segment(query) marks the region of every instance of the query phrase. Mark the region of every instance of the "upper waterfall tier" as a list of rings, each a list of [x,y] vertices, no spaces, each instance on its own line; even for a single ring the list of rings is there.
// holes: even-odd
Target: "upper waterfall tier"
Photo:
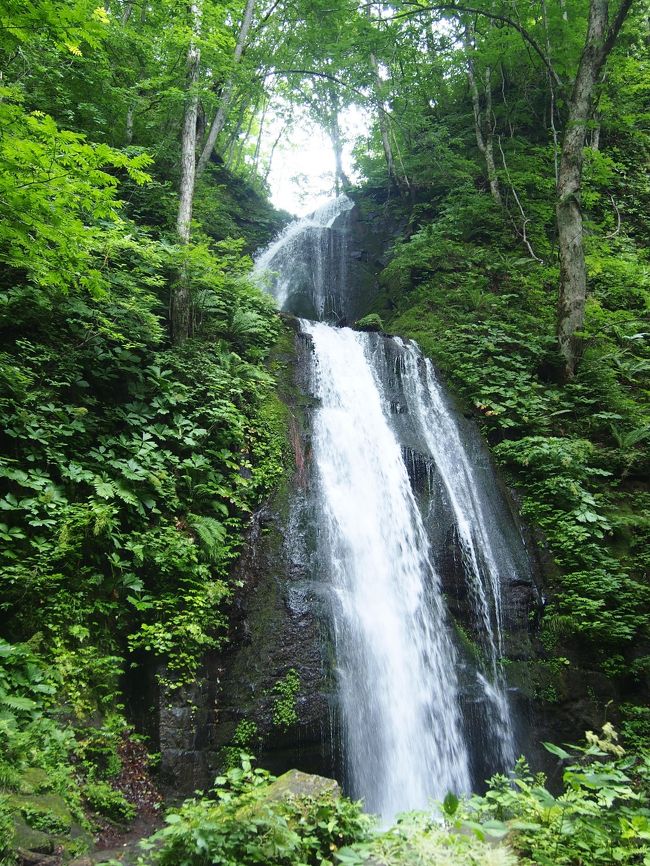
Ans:
[[[348,219],[354,204],[347,196],[341,195],[307,216],[289,224],[277,239],[256,258],[255,273],[258,280],[266,284],[278,303],[280,309],[306,318],[337,323],[348,321],[351,313],[348,279],[349,270],[348,253]]]

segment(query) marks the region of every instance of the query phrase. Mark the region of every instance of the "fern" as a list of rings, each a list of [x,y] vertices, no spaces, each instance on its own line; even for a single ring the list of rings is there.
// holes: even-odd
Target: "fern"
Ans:
[[[224,543],[226,536],[226,529],[217,519],[206,516],[191,514],[188,517],[189,524],[195,533],[200,545],[202,551],[210,562],[215,563],[219,562],[222,558],[224,553]]]
[[[16,768],[0,760],[0,789],[5,790],[15,790],[19,788],[22,779],[21,774]]]

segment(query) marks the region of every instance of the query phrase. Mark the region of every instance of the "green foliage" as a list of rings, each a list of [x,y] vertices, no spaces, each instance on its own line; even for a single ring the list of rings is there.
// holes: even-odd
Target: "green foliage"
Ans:
[[[624,704],[620,708],[623,719],[621,726],[621,731],[624,743],[629,750],[633,752],[650,751],[650,709],[646,706],[637,706],[633,704]]]
[[[87,781],[83,789],[83,797],[89,808],[95,813],[105,817],[120,825],[129,825],[136,816],[136,809],[134,805],[126,800],[124,794],[114,789],[105,781]]]
[[[60,767],[66,767],[74,745],[74,737],[70,730],[59,727],[49,712],[54,708],[60,682],[58,674],[42,661],[32,647],[26,644],[9,644],[3,641],[0,645],[0,786],[6,789],[20,788],[23,771],[32,766],[39,766],[55,771],[53,777],[55,785]],[[60,781],[64,789],[72,783],[70,773],[64,771]]]
[[[282,329],[271,300],[246,280],[252,264],[245,252],[267,241],[279,216],[251,187],[222,168],[208,173],[197,199],[194,244],[179,246],[174,232],[175,188],[184,73],[178,64],[187,36],[168,3],[136,11],[120,3],[50,2],[32,6],[10,2],[0,15],[0,49],[3,71],[0,105],[0,445],[0,631],[7,642],[0,643],[0,788],[14,796],[34,797],[24,774],[45,773],[44,795],[61,797],[84,828],[83,807],[125,824],[134,810],[113,786],[121,770],[123,673],[158,659],[170,687],[192,679],[204,652],[225,642],[228,622],[229,570],[241,544],[249,515],[284,473],[287,463],[285,420],[267,364]],[[194,339],[181,349],[169,348],[167,311],[177,272],[187,273],[195,305]],[[231,51],[231,10],[212,8],[205,29],[214,38],[201,49],[217,75]],[[125,147],[125,114],[134,110],[135,142]],[[50,820],[20,806],[29,824]],[[224,192],[216,196],[211,183],[218,178]]]
[[[272,866],[307,866],[311,864],[331,864],[332,853],[354,841],[367,838],[371,820],[361,813],[360,805],[328,795],[313,797],[291,796],[279,799],[266,796],[273,778],[262,770],[251,770],[250,762],[245,758],[242,768],[230,770],[227,775],[218,779],[213,799],[189,800],[176,812],[166,816],[167,826],[148,840],[147,847],[151,850],[146,861],[168,866],[199,866],[219,863],[225,866],[257,866],[262,863]]]
[[[223,747],[220,751],[220,758],[223,765],[228,771],[240,767],[243,757],[250,758],[257,753],[262,742],[258,732],[257,724],[251,720],[243,719],[238,723],[229,745]]]
[[[15,860],[13,852],[14,828],[11,811],[8,805],[7,798],[0,794],[0,862],[1,866],[13,866]]]
[[[650,851],[650,823],[647,815],[650,790],[650,766],[646,755],[625,757],[611,725],[605,725],[600,736],[587,731],[587,746],[570,746],[566,749],[550,744],[545,747],[564,764],[562,792],[556,796],[544,786],[545,778],[540,774],[532,776],[523,758],[518,762],[513,783],[505,776],[493,776],[488,792],[482,797],[475,796],[462,806],[457,822],[481,834],[490,830],[507,834],[509,842],[526,862],[547,866],[582,863],[597,866],[646,862]]]
[[[490,833],[482,833],[483,838],[478,838],[476,834],[452,832],[441,824],[439,816],[423,813],[410,813],[400,817],[393,828],[375,835],[371,841],[352,845],[337,851],[334,856],[334,863],[343,866],[362,866],[367,862],[377,862],[391,866],[425,866],[430,863],[439,866],[517,866],[519,861],[515,854],[505,845],[496,844],[496,838],[486,839]]]
[[[284,677],[275,684],[272,691],[275,696],[273,704],[273,724],[285,732],[299,721],[296,701],[300,688],[300,678],[296,670],[291,668]]]
[[[75,728],[60,721],[57,705],[62,695],[61,677],[66,673],[45,663],[37,650],[38,640],[35,645],[0,642],[0,793],[0,827],[5,815],[21,815],[30,827],[47,832],[66,835],[73,820],[85,828],[89,827],[82,809],[86,806],[118,822],[128,823],[136,813],[134,807],[102,778],[117,775],[122,765],[117,751],[125,732],[125,721],[119,716],[108,717],[102,726]]]
[[[31,290],[21,285],[5,285],[6,294],[3,300],[3,313],[8,314],[13,306],[28,299],[40,306],[49,305],[64,293],[79,292],[98,298],[107,291],[107,282],[102,272],[101,260],[110,250],[120,219],[115,192],[118,182],[114,169],[124,169],[136,183],[143,183],[150,177],[142,170],[152,162],[147,154],[130,157],[105,145],[90,145],[79,134],[59,130],[53,119],[41,112],[29,112],[24,109],[19,90],[3,86],[0,96],[0,123],[5,130],[0,142],[0,206],[3,217],[0,232],[0,260],[16,273],[26,276]]]

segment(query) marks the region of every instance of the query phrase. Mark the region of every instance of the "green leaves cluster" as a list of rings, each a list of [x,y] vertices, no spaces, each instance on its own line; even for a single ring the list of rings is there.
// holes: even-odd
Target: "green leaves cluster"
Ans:
[[[605,725],[600,736],[587,731],[587,744],[581,747],[570,746],[566,749],[550,744],[544,744],[563,764],[563,789],[558,796],[546,789],[543,774],[532,775],[523,759],[518,762],[513,783],[505,776],[494,776],[486,794],[463,803],[452,823],[464,822],[478,833],[507,836],[509,843],[522,857],[522,862],[550,866],[583,863],[593,866],[610,866],[615,863],[627,864],[646,863],[650,860],[650,766],[646,755],[626,756],[618,744],[616,734],[610,725]]]
[[[137,184],[143,184],[150,176],[143,170],[153,162],[146,153],[129,156],[104,144],[89,144],[81,134],[59,129],[52,118],[40,111],[27,111],[21,91],[4,85],[0,91],[0,122],[3,131],[0,140],[0,255],[15,277],[24,274],[33,290],[25,297],[25,290],[3,280],[4,295],[2,313],[11,315],[13,306],[28,301],[42,305],[50,305],[71,292],[101,296],[109,288],[100,262],[110,251],[120,224],[120,204],[114,195],[119,181],[115,173],[122,170]]]
[[[272,716],[274,725],[285,732],[299,721],[296,702],[300,689],[300,678],[296,670],[292,668],[287,673],[284,678],[278,681],[273,688],[274,698]]]
[[[262,863],[272,866],[330,866],[339,861],[335,853],[352,842],[366,839],[372,821],[361,812],[360,804],[326,794],[316,797],[291,795],[277,798],[269,787],[274,778],[262,770],[252,770],[249,760],[244,756],[242,768],[233,769],[217,780],[213,799],[188,800],[177,812],[167,815],[167,826],[148,840],[146,847],[152,849],[145,861],[166,866],[208,866],[213,863],[221,863],[225,866],[255,866]]]

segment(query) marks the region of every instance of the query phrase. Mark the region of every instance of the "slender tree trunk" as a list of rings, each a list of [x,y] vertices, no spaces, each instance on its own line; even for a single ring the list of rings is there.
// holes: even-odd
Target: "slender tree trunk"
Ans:
[[[587,281],[583,239],[583,227],[580,198],[583,157],[588,122],[591,116],[594,95],[599,75],[610,52],[633,0],[622,0],[617,15],[610,26],[608,14],[608,0],[591,0],[586,38],[571,96],[568,102],[567,121],[562,143],[557,185],[556,212],[560,266],[560,281],[558,301],[557,336],[559,348],[565,362],[565,376],[570,379],[575,373],[581,349],[580,340],[577,334],[584,326]]]
[[[270,151],[267,166],[264,175],[264,181],[267,182],[271,171],[272,167],[273,160],[276,148],[285,132],[285,128],[283,126],[274,141]]]
[[[222,92],[218,109],[212,123],[197,164],[197,175],[201,174],[207,165],[219,135],[225,124],[233,94],[235,81],[233,72],[227,80]],[[252,22],[255,3],[255,0],[247,0],[233,57],[233,69],[237,67],[241,59],[246,43]]]
[[[131,144],[133,140],[134,114],[134,109],[133,105],[129,105],[126,116],[125,129],[125,140],[127,145]]]
[[[266,116],[269,104],[269,101],[265,99],[263,105],[262,113],[260,121],[259,131],[257,137],[253,160],[252,172],[253,176],[258,169],[259,163]]]
[[[134,0],[130,0],[130,2],[128,2],[124,5],[121,18],[121,23],[124,27],[127,24],[132,14],[134,6]]]
[[[335,158],[335,182],[336,194],[339,195],[344,188],[349,185],[349,180],[343,168],[342,149],[342,143],[338,118],[338,113],[333,115],[330,137],[331,135]]]
[[[342,142],[339,121],[339,111],[340,109],[338,97],[334,89],[330,88],[327,93],[329,105],[326,118],[327,128],[332,145],[335,159],[335,189],[336,195],[339,195],[343,187],[350,183],[343,169],[342,152]]]
[[[600,144],[601,127],[600,116],[596,115],[593,119],[595,124],[591,132],[590,146],[592,150],[597,151],[599,150]]]
[[[176,226],[178,237],[183,245],[188,244],[190,239],[192,210],[196,175],[196,132],[199,102],[198,86],[200,66],[200,49],[197,43],[200,36],[202,19],[202,0],[196,0],[190,7],[193,25],[193,31],[187,54],[187,95],[181,135],[181,153],[179,199]],[[192,315],[191,291],[187,270],[183,267],[180,272],[178,283],[172,293],[171,306],[171,322],[172,338],[175,343],[182,343],[190,336]]]
[[[487,175],[491,193],[494,200],[499,207],[503,207],[502,199],[494,155],[494,126],[492,106],[491,75],[491,67],[486,67],[484,82],[485,104],[485,113],[481,111],[479,93],[472,59],[468,56],[467,71],[473,108],[475,130],[477,145],[485,160]]]
[[[374,78],[374,100],[377,107],[380,132],[390,183],[400,189],[400,184],[399,179],[395,170],[395,162],[390,137],[390,132],[389,119],[384,109],[382,96],[383,84],[381,77],[379,63],[375,54],[371,51],[370,56],[370,63]],[[372,17],[372,4],[369,3],[366,7],[366,15],[370,20]]]
[[[256,113],[258,109],[258,104],[256,103],[252,108],[248,123],[243,135],[240,135],[235,142],[235,147],[233,153],[232,170],[237,170],[242,162],[245,146],[251,135],[252,128]]]
[[[241,100],[236,121],[231,126],[226,145],[222,150],[222,155],[226,169],[231,170],[233,158],[237,147],[241,130],[242,130],[247,104],[244,100]]]
[[[488,66],[485,71],[484,88],[485,96],[485,111],[483,120],[484,134],[484,154],[488,179],[491,193],[498,206],[502,207],[502,200],[496,166],[494,156],[494,122],[492,106],[491,77],[491,68]],[[477,125],[477,140],[479,128]],[[480,123],[480,114],[477,121]]]
[[[374,94],[378,112],[378,119],[383,149],[386,161],[389,179],[395,186],[399,187],[399,182],[395,170],[395,165],[390,136],[389,122],[383,107],[383,102],[381,97],[382,85],[379,63],[374,53],[370,53],[370,59],[375,81]]]

